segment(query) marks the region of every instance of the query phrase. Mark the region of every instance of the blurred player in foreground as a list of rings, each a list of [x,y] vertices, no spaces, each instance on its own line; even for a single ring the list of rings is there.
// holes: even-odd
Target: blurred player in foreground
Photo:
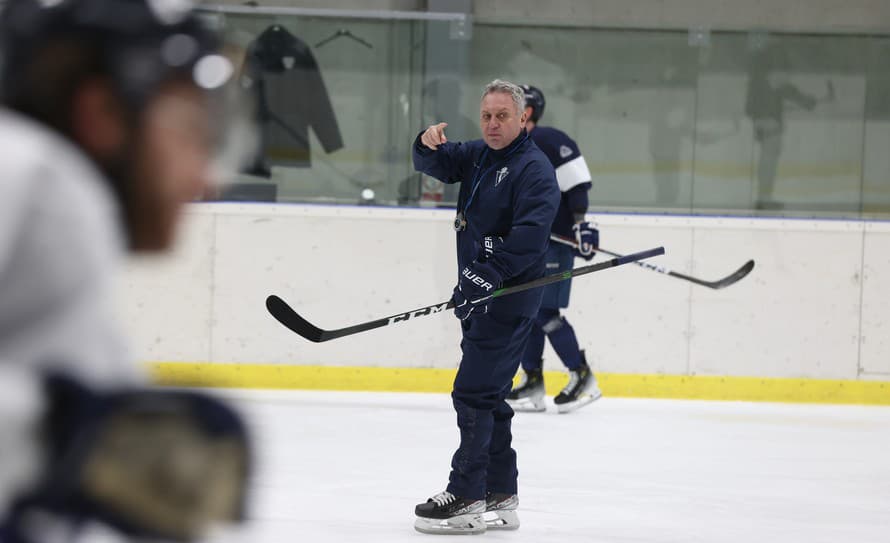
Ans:
[[[5,543],[44,543],[49,541],[196,540],[219,522],[241,520],[250,461],[247,434],[239,416],[223,403],[200,393],[162,391],[139,388],[145,377],[129,355],[115,319],[111,293],[125,250],[157,252],[172,246],[183,204],[201,197],[221,158],[240,156],[216,136],[244,132],[222,122],[238,118],[227,114],[225,92],[233,70],[230,61],[216,53],[219,42],[184,2],[152,0],[6,0],[0,14],[0,283],[0,357],[3,373],[0,407],[0,512],[4,512],[0,540]]]

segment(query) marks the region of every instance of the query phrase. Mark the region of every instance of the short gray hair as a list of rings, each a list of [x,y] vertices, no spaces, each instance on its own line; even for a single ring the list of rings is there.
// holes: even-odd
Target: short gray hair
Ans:
[[[482,98],[492,93],[505,93],[511,95],[516,107],[518,114],[522,115],[526,106],[524,90],[519,86],[511,82],[499,79],[495,79],[485,86]]]

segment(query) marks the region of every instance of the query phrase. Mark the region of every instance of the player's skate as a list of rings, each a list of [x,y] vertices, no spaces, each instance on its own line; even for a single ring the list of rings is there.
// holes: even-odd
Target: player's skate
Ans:
[[[570,370],[570,381],[562,391],[555,397],[554,402],[559,413],[567,413],[575,410],[600,398],[602,394],[596,383],[596,379],[592,371],[586,362],[586,358],[582,350],[582,365],[575,370]]]
[[[516,510],[518,506],[518,498],[516,494],[494,493],[488,493],[486,500],[486,511],[483,516],[487,529],[515,530],[519,528],[519,519]]]
[[[425,502],[416,506],[415,511],[416,516],[415,529],[420,532],[428,534],[472,534],[483,533],[486,529],[486,524],[483,518],[487,503],[483,500],[464,499],[445,491],[432,497]]]
[[[523,372],[521,378],[519,385],[508,394],[506,401],[514,410],[524,412],[542,412],[546,410],[545,395],[545,390],[542,370],[529,370]]]

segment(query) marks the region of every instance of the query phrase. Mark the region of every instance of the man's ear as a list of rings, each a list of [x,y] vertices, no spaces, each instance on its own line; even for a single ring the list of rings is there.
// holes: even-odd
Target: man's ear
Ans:
[[[100,160],[117,154],[126,137],[126,130],[123,107],[109,84],[101,78],[85,81],[76,92],[72,100],[71,129],[73,139],[91,156]]]

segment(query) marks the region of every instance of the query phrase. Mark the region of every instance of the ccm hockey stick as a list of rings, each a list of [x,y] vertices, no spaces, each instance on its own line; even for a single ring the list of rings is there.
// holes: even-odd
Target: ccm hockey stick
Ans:
[[[449,300],[414,310],[334,330],[323,330],[310,323],[278,296],[271,295],[266,298],[266,307],[270,314],[283,325],[304,338],[317,343],[331,340],[390,325],[407,321],[413,318],[439,313],[454,307],[453,301]],[[664,254],[664,247],[659,247],[619,257],[607,261],[553,274],[522,284],[495,290],[491,297],[496,298],[595,272],[652,257]]]
[[[729,286],[737,282],[749,274],[753,269],[755,265],[754,260],[749,260],[738,269],[732,273],[721,279],[714,281],[707,281],[677,272],[646,262],[634,262],[642,267],[659,273],[668,275],[713,289],[721,289]],[[576,248],[578,246],[575,240],[554,234],[551,234],[551,240]],[[621,257],[620,254],[598,247],[595,250],[614,257]]]

